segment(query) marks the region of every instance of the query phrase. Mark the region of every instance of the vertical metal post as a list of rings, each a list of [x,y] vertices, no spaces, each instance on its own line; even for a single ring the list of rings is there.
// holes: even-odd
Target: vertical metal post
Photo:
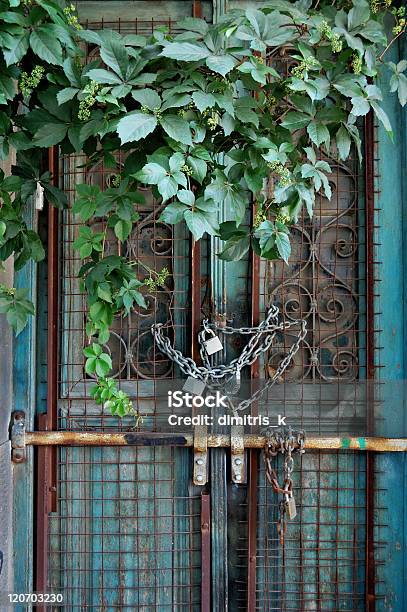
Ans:
[[[58,210],[53,206],[49,205],[48,212],[48,225],[47,308],[48,313],[47,328],[47,412],[38,419],[38,430],[57,430],[58,372],[58,229]],[[56,510],[56,492],[57,448],[39,448],[37,454],[37,491],[36,560],[36,591],[41,592],[47,592],[48,584],[48,519],[49,513]],[[54,185],[58,185],[58,147],[53,147],[49,150],[48,163]],[[45,607],[39,609],[45,611]]]
[[[368,435],[372,435],[374,426],[374,391],[372,387],[375,374],[375,304],[374,243],[374,212],[375,200],[374,167],[375,144],[374,139],[374,118],[371,111],[365,118],[365,145],[364,149],[365,161],[365,193],[366,237],[366,362],[367,384],[367,404],[368,410],[367,421]],[[375,612],[375,569],[374,546],[374,454],[367,451],[366,460],[366,568],[365,575],[367,612]]]
[[[253,449],[249,451],[249,479],[248,502],[248,574],[247,597],[247,612],[253,612],[256,610],[257,557],[257,514],[258,492],[258,462],[259,456],[257,450]],[[251,273],[252,278],[251,287],[251,324],[254,326],[259,324],[260,304],[260,259],[252,250]],[[257,359],[251,367],[251,380],[259,379],[259,362]],[[257,416],[257,404],[252,404],[252,415]],[[253,205],[251,214],[255,215],[257,206]]]
[[[202,561],[201,574],[201,612],[210,612],[211,608],[211,541],[210,518],[210,494],[202,494],[201,499],[201,557]]]
[[[36,563],[36,590],[39,592],[47,592],[48,588],[48,540],[49,514],[51,510],[51,499],[52,493],[51,489],[52,475],[52,457],[56,449],[49,447],[39,447],[37,451],[37,467],[36,471],[37,487],[37,501],[36,510],[37,514]],[[42,414],[38,419],[38,429],[42,431],[47,429],[47,414]],[[38,604],[38,610],[41,612],[46,612],[46,606]]]
[[[195,18],[202,18],[202,5],[201,0],[193,0],[192,11],[192,16]]]
[[[200,271],[201,257],[201,247],[200,242],[193,241],[192,247],[191,264],[191,346],[191,355],[193,360],[198,361],[199,357],[199,348],[197,338],[200,326],[201,311],[201,275]]]

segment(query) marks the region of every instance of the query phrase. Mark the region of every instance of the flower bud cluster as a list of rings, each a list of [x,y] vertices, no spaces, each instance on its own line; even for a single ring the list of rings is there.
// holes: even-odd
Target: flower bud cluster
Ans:
[[[68,24],[78,30],[81,30],[82,28],[81,24],[79,23],[78,18],[76,13],[76,9],[75,5],[71,4],[72,5],[66,6],[63,10],[63,11],[66,17],[67,21]]]
[[[154,292],[159,288],[163,288],[167,279],[170,275],[170,273],[167,267],[165,267],[158,273],[156,273],[156,277],[154,280],[151,275],[150,277],[144,280],[144,284],[150,292]]]
[[[291,74],[295,77],[302,80],[305,78],[307,71],[318,66],[318,61],[312,56],[308,56],[310,57],[305,58],[296,66],[291,69]]]
[[[37,86],[45,74],[45,70],[42,66],[36,65],[30,75],[26,72],[22,72],[20,76],[19,82],[19,86],[22,93],[24,97],[28,97]]]
[[[273,173],[277,175],[282,186],[288,186],[291,182],[291,175],[289,169],[279,162],[269,162],[267,165]]]
[[[362,70],[363,63],[361,58],[358,52],[354,52],[352,56],[352,60],[351,65],[352,69],[355,74],[360,74]]]
[[[90,117],[92,107],[96,101],[96,96],[100,88],[100,85],[94,81],[90,81],[90,83],[84,88],[83,93],[87,94],[85,98],[80,101],[78,114],[78,118],[83,121],[87,121]]]
[[[331,43],[331,49],[333,53],[338,53],[342,51],[343,45],[342,41],[340,38],[339,34],[333,32],[332,29],[326,20],[323,20],[319,26],[318,29],[321,34],[321,36]]]

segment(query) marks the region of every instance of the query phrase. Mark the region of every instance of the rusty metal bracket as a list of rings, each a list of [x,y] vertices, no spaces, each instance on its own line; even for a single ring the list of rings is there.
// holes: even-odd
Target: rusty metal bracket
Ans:
[[[194,429],[194,456],[193,479],[194,484],[201,486],[206,484],[208,480],[208,455],[207,451],[208,445],[207,426],[196,426]]]
[[[231,453],[231,474],[233,483],[240,484],[246,482],[245,456],[244,439],[244,426],[231,426],[231,433],[230,443]]]
[[[23,463],[26,459],[26,446],[25,435],[26,431],[25,426],[25,413],[21,411],[14,411],[12,415],[10,430],[11,445],[12,449],[11,454],[12,461],[16,463]]]

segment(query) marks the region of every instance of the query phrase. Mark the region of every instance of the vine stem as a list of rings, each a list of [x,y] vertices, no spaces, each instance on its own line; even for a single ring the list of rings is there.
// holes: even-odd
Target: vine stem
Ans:
[[[378,58],[378,61],[382,62],[384,56],[395,41],[402,35],[406,32],[406,28],[405,28],[400,32],[389,42],[384,50],[380,55]]]

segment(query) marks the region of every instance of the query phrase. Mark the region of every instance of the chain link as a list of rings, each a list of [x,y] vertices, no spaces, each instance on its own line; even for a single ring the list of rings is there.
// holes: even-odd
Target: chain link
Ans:
[[[304,454],[305,436],[303,431],[294,434],[289,427],[288,433],[274,432],[269,436],[264,449],[265,473],[268,480],[276,494],[281,494],[283,497],[279,504],[279,518],[277,522],[277,531],[279,536],[280,544],[283,545],[287,527],[287,503],[290,511],[289,500],[291,499],[294,504],[294,514],[288,518],[295,518],[296,514],[295,505],[293,497],[293,483],[291,475],[294,467],[293,452],[300,454]],[[273,459],[277,456],[279,452],[283,454],[284,458],[283,469],[283,484],[280,486],[276,472],[272,464]]]
[[[269,308],[266,318],[258,327],[246,327],[236,328],[216,323],[210,324],[206,318],[203,322],[203,329],[199,332],[198,339],[200,346],[200,355],[204,366],[198,366],[192,358],[186,357],[178,350],[172,346],[169,338],[163,335],[163,324],[159,323],[153,324],[151,328],[157,347],[175,363],[185,375],[198,379],[208,384],[219,385],[223,378],[230,376],[229,380],[240,377],[240,372],[244,367],[252,365],[258,358],[270,348],[277,332],[282,332],[295,326],[301,326],[296,340],[272,376],[268,380],[264,387],[260,388],[248,399],[241,401],[237,406],[233,406],[233,413],[245,410],[254,402],[260,399],[281,376],[298,350],[307,333],[306,320],[297,320],[278,323],[279,309],[273,305]],[[205,335],[209,332],[213,336],[213,330],[226,334],[234,334],[252,335],[239,356],[231,361],[228,365],[211,366],[209,359],[204,347]]]

